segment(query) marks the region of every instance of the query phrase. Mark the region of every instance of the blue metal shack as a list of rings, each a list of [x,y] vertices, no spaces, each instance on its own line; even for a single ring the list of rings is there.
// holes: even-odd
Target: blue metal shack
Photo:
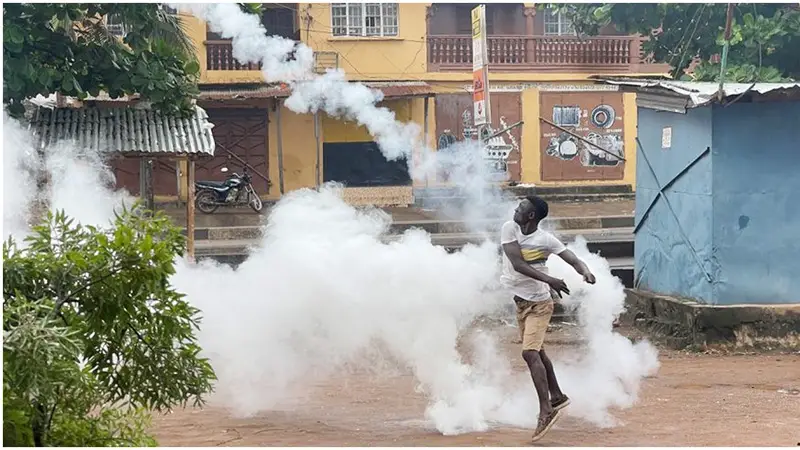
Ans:
[[[710,83],[620,79],[603,80],[637,92],[638,126],[636,185],[635,282],[636,288],[661,294],[690,298],[701,303],[719,305],[768,304],[800,304],[800,83],[725,84],[722,100],[718,99],[718,83]]]

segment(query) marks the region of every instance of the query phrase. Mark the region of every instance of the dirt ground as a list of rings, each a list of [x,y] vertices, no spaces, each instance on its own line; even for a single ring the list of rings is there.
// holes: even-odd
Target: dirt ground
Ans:
[[[660,349],[661,368],[655,376],[645,380],[638,403],[631,408],[613,412],[623,424],[613,428],[603,429],[567,415],[536,445],[543,446],[800,446],[800,353],[740,354],[701,354]],[[154,419],[154,433],[161,446],[529,446],[532,429],[495,428],[487,432],[444,436],[422,424],[426,400],[415,391],[411,375],[379,380],[352,375],[326,380],[317,384],[299,406],[263,413],[254,418],[236,419],[212,402],[203,410],[182,410]],[[503,348],[518,370],[524,371],[513,328],[505,328]],[[572,343],[563,329],[548,334],[548,348],[555,360]],[[635,331],[622,329],[622,334],[635,335]]]

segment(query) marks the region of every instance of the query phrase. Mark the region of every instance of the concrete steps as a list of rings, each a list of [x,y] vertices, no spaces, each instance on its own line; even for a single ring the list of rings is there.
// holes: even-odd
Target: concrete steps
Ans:
[[[453,239],[462,239],[466,236],[481,237],[472,231],[477,228],[496,233],[505,221],[490,220],[478,221],[473,223],[457,220],[411,220],[393,222],[390,227],[390,234],[401,234],[410,229],[421,229],[433,235],[458,235]],[[559,232],[565,232],[572,230],[590,231],[594,234],[599,234],[594,230],[612,230],[633,228],[634,218],[630,216],[607,216],[605,217],[572,217],[547,219],[544,227]],[[221,240],[240,240],[259,239],[262,235],[264,225],[256,224],[242,224],[234,226],[200,227],[195,228],[195,239],[216,241]]]
[[[566,230],[554,233],[565,242],[572,242],[579,235],[585,237],[590,251],[598,251],[606,257],[632,257],[633,230],[630,226],[611,229],[584,229]],[[216,234],[216,239],[205,239],[196,241],[196,254],[200,256],[223,255],[246,255],[252,247],[260,246],[261,230],[253,227],[238,227],[254,234],[246,238],[233,238],[229,235],[225,237]],[[468,244],[478,244],[484,241],[484,235],[472,233],[438,233],[431,235],[431,240],[434,245],[439,245],[451,250],[457,250]],[[399,239],[401,235],[390,235],[385,237],[384,242],[391,242]],[[602,248],[618,247],[622,251],[612,252],[603,252]],[[232,228],[218,230],[222,233],[231,232]],[[243,235],[245,231],[241,230],[239,235]]]
[[[517,186],[507,186],[500,189],[504,192],[519,198],[530,195],[539,195],[547,201],[556,203],[575,202],[595,202],[619,200],[631,200],[636,197],[630,185],[567,186],[529,186],[519,185]],[[459,207],[467,201],[468,197],[462,193],[462,189],[455,187],[431,187],[427,188],[414,188],[415,206],[426,209],[440,209],[446,206],[451,207]]]

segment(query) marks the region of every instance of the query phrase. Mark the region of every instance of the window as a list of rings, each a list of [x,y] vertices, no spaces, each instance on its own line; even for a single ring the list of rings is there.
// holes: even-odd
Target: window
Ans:
[[[124,38],[126,34],[125,28],[120,16],[116,14],[110,14],[105,17],[106,27],[110,34],[119,37]]]
[[[398,36],[398,3],[331,3],[332,30],[334,36]]]
[[[574,35],[575,31],[571,21],[562,13],[556,12],[549,8],[546,8],[544,15],[544,31],[545,35]]]
[[[124,24],[121,19],[121,16],[117,14],[110,14],[105,17],[106,27],[110,34],[124,39],[126,32]],[[177,15],[178,13],[177,9],[168,6],[164,4],[158,4],[158,8],[171,15]]]

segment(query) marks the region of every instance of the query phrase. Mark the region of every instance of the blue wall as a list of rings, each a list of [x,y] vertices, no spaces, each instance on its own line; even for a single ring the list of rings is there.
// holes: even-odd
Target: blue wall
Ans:
[[[800,102],[771,102],[767,103],[736,103],[729,107],[713,107],[713,254],[718,266],[713,295],[715,302],[721,304],[766,303],[800,303]]]
[[[712,156],[707,154],[665,191],[677,218],[673,215],[663,198],[658,199],[646,218],[641,217],[659,190],[658,183],[662,187],[712,144],[712,110],[708,108],[691,109],[685,114],[662,112],[638,108],[638,136],[643,148],[638,149],[636,168],[636,223],[644,220],[635,237],[635,256],[636,278],[640,288],[661,293],[688,297],[707,302],[713,302],[712,285],[705,279],[704,270],[711,270],[712,226]],[[672,126],[672,147],[662,151],[662,128]],[[658,179],[657,185],[646,159],[651,163]],[[683,238],[678,223],[688,239]],[[698,265],[698,257],[703,267]]]

